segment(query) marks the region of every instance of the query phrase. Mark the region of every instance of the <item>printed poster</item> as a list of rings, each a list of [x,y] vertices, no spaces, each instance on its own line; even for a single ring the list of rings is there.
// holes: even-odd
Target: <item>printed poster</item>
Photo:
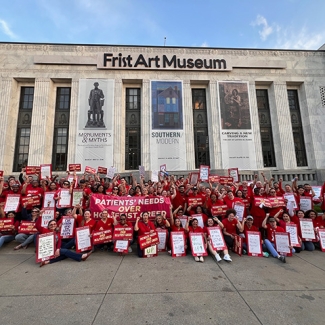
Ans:
[[[183,102],[182,81],[151,81],[151,125],[150,136],[151,170],[160,170],[160,166],[164,164],[167,166],[169,171],[186,170],[186,147],[183,112]]]
[[[76,144],[76,153],[75,160],[85,166],[89,166],[97,169],[98,166],[109,166],[113,165],[113,136],[114,114],[114,80],[104,79],[79,79],[79,90],[78,113]]]
[[[248,85],[248,82],[228,82],[223,81],[218,83],[218,94],[220,113],[220,128],[221,138],[222,164],[224,169],[234,168],[247,169],[249,170],[256,169],[256,159],[254,139],[251,120]]]

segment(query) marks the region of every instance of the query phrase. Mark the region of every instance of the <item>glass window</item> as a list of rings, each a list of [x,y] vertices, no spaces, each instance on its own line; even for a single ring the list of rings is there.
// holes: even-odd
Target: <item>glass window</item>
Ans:
[[[300,109],[297,90],[287,90],[289,105],[290,110],[291,122],[293,134],[295,152],[297,164],[298,167],[308,166],[307,159],[305,145],[303,129],[302,125]]]
[[[207,120],[206,97],[206,89],[192,89],[192,102],[193,114],[194,130],[195,152],[195,167],[198,168],[202,165],[206,165],[210,166],[209,145],[208,125]]]
[[[276,165],[274,150],[274,145],[273,140],[271,119],[268,98],[268,90],[256,90],[256,94],[258,110],[260,128],[263,159],[264,167],[275,167]]]
[[[63,171],[67,169],[68,138],[69,132],[69,117],[70,113],[71,91],[70,87],[57,87],[56,106],[54,128],[53,148],[52,159],[52,169],[55,171]]]
[[[141,134],[141,114],[140,110],[141,104],[140,88],[126,88],[126,119],[125,128],[126,126],[125,135],[125,170],[131,170],[138,169],[141,164],[141,144],[140,140]]]

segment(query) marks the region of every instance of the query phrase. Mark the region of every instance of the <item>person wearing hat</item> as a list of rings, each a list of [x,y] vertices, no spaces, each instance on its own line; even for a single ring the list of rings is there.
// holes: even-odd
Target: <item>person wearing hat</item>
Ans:
[[[265,246],[270,253],[271,253],[274,258],[277,258],[284,263],[286,263],[286,259],[285,256],[279,254],[275,249],[275,232],[285,232],[285,230],[277,225],[274,217],[269,218],[269,214],[266,214],[266,216],[262,223],[262,227],[266,229],[267,234],[267,238],[265,238],[264,242],[263,247]]]
[[[259,232],[259,229],[255,226],[253,224],[254,220],[253,216],[249,215],[245,218],[243,218],[242,225],[243,232],[239,235],[243,238],[243,250],[244,254],[246,254],[248,249],[247,248],[247,231],[252,231]],[[269,255],[267,252],[263,252],[263,256],[265,257],[269,257]]]

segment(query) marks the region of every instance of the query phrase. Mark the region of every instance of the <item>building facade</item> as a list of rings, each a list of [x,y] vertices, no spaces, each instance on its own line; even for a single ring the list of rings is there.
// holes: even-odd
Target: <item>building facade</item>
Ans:
[[[296,174],[301,175],[301,180],[316,183],[325,179],[325,115],[325,51],[198,48],[49,44],[0,43],[0,109],[1,113],[0,168],[7,175],[19,172],[24,165],[35,166],[42,164],[52,164],[53,171],[64,172],[70,163],[81,163],[83,167],[114,166],[119,173],[128,173],[138,170],[140,164],[147,171],[158,170],[161,165],[166,165],[166,170],[181,174],[198,169],[200,165],[208,165],[215,173],[226,174],[227,168],[238,167],[242,175],[249,175],[259,170],[288,180]]]

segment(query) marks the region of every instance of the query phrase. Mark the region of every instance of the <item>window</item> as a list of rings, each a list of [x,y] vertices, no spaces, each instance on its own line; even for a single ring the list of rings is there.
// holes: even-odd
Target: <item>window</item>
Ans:
[[[125,170],[131,170],[138,169],[141,164],[141,146],[140,142],[141,128],[141,113],[140,109],[141,105],[140,98],[140,88],[126,88],[126,123],[125,156]]]
[[[17,126],[16,141],[14,161],[13,172],[20,172],[22,168],[27,166],[28,162],[29,146],[30,140],[31,124],[33,103],[34,93],[34,87],[21,87],[20,101]]]
[[[293,135],[295,151],[297,164],[298,167],[307,166],[307,159],[303,131],[301,117],[297,90],[287,90],[289,104],[291,120]]]
[[[71,92],[71,88],[67,87],[57,87],[56,106],[55,112],[54,133],[53,144],[52,165],[52,169],[56,171],[62,171],[66,170],[67,166],[68,141],[69,127],[70,104]]]
[[[268,94],[267,90],[256,90],[257,103],[260,128],[262,149],[263,157],[264,167],[275,167],[276,165],[274,150],[274,145],[273,141],[272,128],[268,98]]]
[[[193,111],[194,133],[195,155],[195,168],[199,168],[201,164],[202,165],[210,165],[209,148],[209,143],[208,128],[207,119],[206,96],[206,89],[192,89],[192,103]]]

